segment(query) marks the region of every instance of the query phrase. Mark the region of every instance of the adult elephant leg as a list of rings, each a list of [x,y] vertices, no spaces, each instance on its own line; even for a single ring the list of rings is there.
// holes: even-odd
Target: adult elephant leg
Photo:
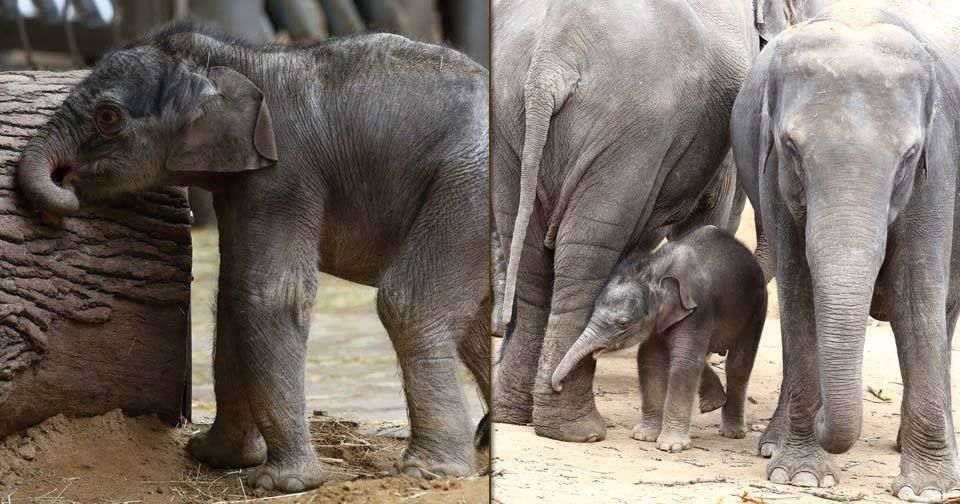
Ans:
[[[251,467],[263,463],[267,456],[267,447],[253,418],[241,373],[242,366],[238,346],[242,331],[226,310],[217,310],[214,358],[214,384],[217,406],[216,420],[209,429],[194,434],[186,447],[193,457],[214,467],[231,468]],[[233,280],[239,277],[235,269],[235,261],[229,259],[235,246],[231,241],[234,231],[229,229],[230,221],[220,223],[221,232],[220,245],[222,261],[218,284],[218,306],[229,306]]]
[[[537,435],[565,441],[584,442],[599,441],[605,437],[606,423],[597,410],[592,389],[595,361],[587,358],[568,376],[560,393],[554,392],[551,386],[552,373],[562,358],[585,328],[593,309],[594,300],[608,279],[626,246],[641,213],[634,202],[619,202],[610,197],[617,192],[601,184],[591,186],[580,195],[574,194],[573,201],[584,204],[570,204],[558,228],[554,261],[554,283],[546,334],[543,341],[534,393],[533,422]]]
[[[904,230],[900,237],[891,236],[891,242],[910,243],[910,247],[894,247],[883,283],[897,286],[897,300],[889,304],[891,324],[896,338],[904,390],[901,412],[901,429],[898,437],[901,450],[900,473],[893,482],[893,493],[903,500],[923,502],[939,502],[949,497],[960,496],[960,466],[958,462],[952,415],[950,379],[950,340],[945,309],[947,276],[943,261],[930,252],[934,247],[909,230]]]
[[[839,469],[815,439],[814,420],[821,403],[819,367],[816,353],[810,350],[817,348],[812,281],[805,257],[805,242],[784,208],[780,210],[781,223],[778,236],[777,272],[779,303],[781,310],[781,334],[783,346],[783,378],[779,411],[782,416],[779,424],[771,423],[780,432],[770,433],[762,443],[771,441],[778,435],[777,446],[767,468],[768,479],[775,483],[787,483],[799,486],[831,486],[839,482]]]
[[[544,230],[546,226],[539,217],[538,212],[534,212],[528,228],[517,279],[516,298],[514,305],[517,313],[512,323],[515,327],[503,341],[504,349],[494,377],[494,421],[524,425],[532,423],[534,406],[533,391],[550,309],[550,297],[554,275],[552,268],[552,253],[544,245]],[[501,231],[500,244],[511,244],[514,216],[506,214],[497,218]],[[506,335],[510,328],[503,328]],[[504,253],[509,254],[509,249],[505,248]],[[505,257],[504,264],[510,258]]]
[[[671,230],[670,239],[677,239],[693,229],[708,225],[716,226],[735,234],[736,226],[730,228],[733,211],[738,190],[736,179],[736,169],[731,152],[724,159],[713,181],[700,197],[694,210],[686,220]],[[739,223],[739,213],[743,210],[742,201],[736,217],[737,226]]]

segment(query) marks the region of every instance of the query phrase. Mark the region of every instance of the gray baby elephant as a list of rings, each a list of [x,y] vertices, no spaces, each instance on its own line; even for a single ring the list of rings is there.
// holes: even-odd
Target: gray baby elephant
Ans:
[[[588,326],[563,358],[551,377],[554,390],[560,391],[564,379],[584,357],[639,344],[638,364],[642,404],[642,420],[634,429],[633,438],[644,441],[656,441],[659,450],[677,452],[691,447],[689,432],[692,401],[700,388],[702,412],[723,405],[720,435],[741,439],[745,434],[744,408],[747,384],[754,362],[766,314],[766,285],[763,273],[751,252],[728,233],[713,225],[695,229],[678,240],[666,244],[649,256],[640,258],[628,256],[622,260],[598,297]],[[714,402],[715,391],[722,392],[718,379],[705,361],[709,353],[729,351],[726,361],[727,389],[725,401]]]

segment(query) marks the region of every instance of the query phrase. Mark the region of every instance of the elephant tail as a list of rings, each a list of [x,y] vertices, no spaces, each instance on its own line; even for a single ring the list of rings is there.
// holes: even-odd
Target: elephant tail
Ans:
[[[509,251],[502,311],[501,325],[509,328],[504,335],[503,349],[509,341],[509,335],[515,325],[513,319],[518,272],[527,229],[535,204],[540,164],[552,117],[560,109],[576,88],[578,76],[570,75],[576,72],[557,58],[552,57],[553,51],[544,50],[542,43],[534,52],[524,87],[525,130],[521,158],[519,204]]]

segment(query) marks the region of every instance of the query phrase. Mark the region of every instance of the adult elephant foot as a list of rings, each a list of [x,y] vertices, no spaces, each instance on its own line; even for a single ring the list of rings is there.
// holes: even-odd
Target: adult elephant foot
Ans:
[[[833,461],[831,456],[813,442],[809,446],[798,447],[785,444],[778,449],[770,461],[767,468],[768,479],[773,483],[807,487],[832,487],[839,482],[839,469]]]
[[[552,405],[544,406],[538,405],[534,410],[534,417],[533,421],[535,433],[539,436],[569,442],[596,442],[604,439],[606,431],[606,421],[592,404],[579,411],[573,411]]]
[[[311,452],[311,456],[307,456],[273,459],[269,460],[264,464],[254,469],[248,474],[246,484],[250,487],[289,493],[295,493],[319,487],[323,481],[322,471],[317,459]]]
[[[263,438],[257,430],[244,434],[236,434],[232,435],[224,434],[222,429],[218,429],[216,424],[206,430],[200,431],[193,434],[187,444],[187,451],[196,459],[213,467],[222,468],[242,468],[253,467],[264,463],[267,457],[267,448]]]
[[[529,425],[533,420],[533,398],[530,390],[523,390],[519,385],[518,380],[512,378],[501,369],[496,378],[493,393],[494,397],[493,422],[523,425]]]
[[[402,459],[396,462],[391,470],[392,475],[404,475],[416,478],[431,479],[446,477],[459,477],[472,476],[477,472],[471,460],[439,460],[416,450],[412,447],[407,450]]]
[[[958,472],[957,461],[955,457],[937,461],[929,459],[918,461],[910,460],[908,456],[903,456],[900,463],[901,474],[894,479],[892,486],[893,494],[902,500],[913,502],[942,502],[948,499],[960,497],[960,472]]]

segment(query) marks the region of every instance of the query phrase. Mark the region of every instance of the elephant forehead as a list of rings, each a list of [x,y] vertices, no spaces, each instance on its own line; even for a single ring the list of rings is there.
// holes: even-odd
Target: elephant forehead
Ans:
[[[886,24],[878,24],[853,28],[836,22],[819,22],[807,26],[794,32],[779,45],[777,51],[780,70],[793,76],[814,76],[841,79],[879,80],[892,86],[928,74],[932,62],[929,55],[919,41],[902,27]]]

